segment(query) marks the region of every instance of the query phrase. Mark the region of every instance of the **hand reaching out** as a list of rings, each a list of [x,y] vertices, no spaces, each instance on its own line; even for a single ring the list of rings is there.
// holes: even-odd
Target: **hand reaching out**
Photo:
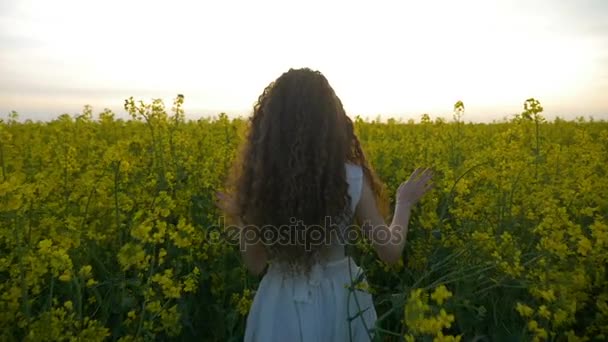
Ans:
[[[433,188],[433,184],[431,181],[433,171],[428,168],[417,168],[411,175],[408,180],[400,184],[399,188],[397,189],[396,200],[397,204],[405,205],[410,207],[417,203],[429,190]]]

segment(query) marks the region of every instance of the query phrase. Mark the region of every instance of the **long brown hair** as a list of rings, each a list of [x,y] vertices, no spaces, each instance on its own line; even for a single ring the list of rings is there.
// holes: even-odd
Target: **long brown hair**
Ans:
[[[360,165],[376,196],[379,209],[384,213],[386,209],[382,186],[366,159],[354,130],[353,122],[346,114],[342,104],[327,80],[319,71],[304,69],[290,69],[266,87],[254,107],[247,134],[228,181],[227,189],[232,192],[237,215],[243,224],[256,226],[263,237],[266,229],[289,226],[290,236],[303,236],[306,240],[310,231],[307,227],[325,225],[327,216],[334,222],[343,223],[343,218],[352,218],[345,169],[346,162]],[[308,244],[301,240],[295,243],[290,243],[278,243],[266,245],[271,258],[310,266],[323,246]],[[330,227],[324,227],[320,233],[327,234]],[[300,227],[293,225],[296,220],[304,223]]]

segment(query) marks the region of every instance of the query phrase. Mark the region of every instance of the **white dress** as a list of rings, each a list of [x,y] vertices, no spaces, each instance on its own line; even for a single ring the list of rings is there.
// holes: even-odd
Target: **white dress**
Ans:
[[[345,257],[343,245],[338,244],[331,247],[331,254],[328,261],[314,265],[309,275],[289,275],[281,271],[277,265],[271,264],[260,283],[247,318],[244,341],[370,341],[373,336],[373,329],[377,317],[371,294],[358,290],[349,290],[348,286],[365,280],[362,269],[349,257]],[[360,198],[363,178],[362,168],[358,165],[346,164],[346,175],[349,186],[348,191],[351,198],[351,208],[353,213]]]

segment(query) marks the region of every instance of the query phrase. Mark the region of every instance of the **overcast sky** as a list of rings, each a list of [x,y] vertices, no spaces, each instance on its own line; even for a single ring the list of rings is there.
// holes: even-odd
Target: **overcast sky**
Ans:
[[[541,101],[549,118],[558,115],[569,119],[579,115],[608,119],[608,0],[405,1],[223,1],[41,0],[0,0],[0,118],[15,109],[24,118],[48,120],[64,113],[78,113],[85,104],[92,104],[96,113],[107,107],[121,113],[125,97],[133,96],[139,99],[164,98],[168,105],[178,92],[185,95],[187,117],[192,118],[223,111],[233,114],[247,114],[265,86],[289,68],[307,66],[325,73],[350,115],[418,117],[423,113],[450,118],[453,105],[458,99],[465,102],[467,119],[474,121],[488,121],[521,111],[524,100],[532,96]]]

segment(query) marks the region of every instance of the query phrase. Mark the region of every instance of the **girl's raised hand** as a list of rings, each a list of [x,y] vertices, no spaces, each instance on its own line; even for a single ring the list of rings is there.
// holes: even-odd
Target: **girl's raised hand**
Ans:
[[[431,182],[432,176],[432,170],[428,168],[417,168],[411,175],[408,180],[400,184],[399,188],[397,190],[396,198],[397,204],[405,205],[410,207],[416,204],[422,197],[426,193],[433,188],[433,183]]]

